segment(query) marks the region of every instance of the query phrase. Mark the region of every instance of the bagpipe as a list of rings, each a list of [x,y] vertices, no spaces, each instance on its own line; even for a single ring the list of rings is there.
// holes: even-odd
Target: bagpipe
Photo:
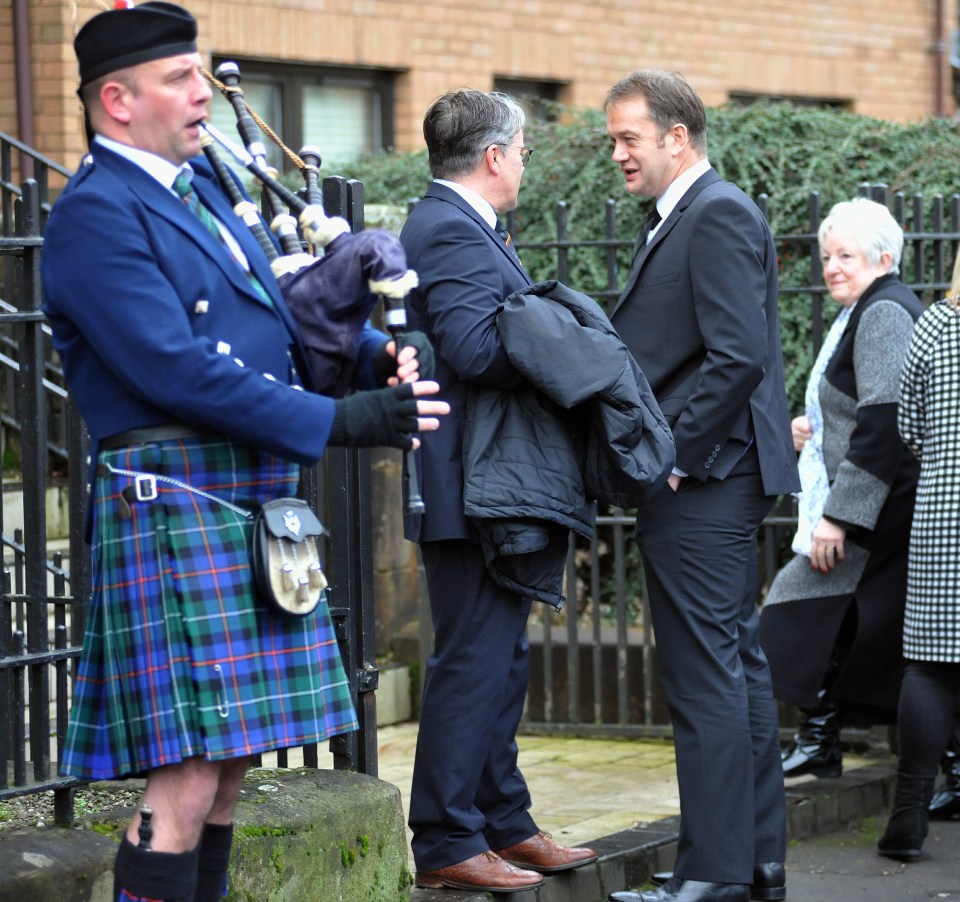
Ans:
[[[240,71],[235,62],[223,62],[208,79],[231,104],[235,112],[241,147],[207,122],[201,129],[201,147],[235,209],[236,214],[250,229],[266,255],[300,331],[318,392],[338,398],[347,392],[359,350],[360,334],[378,303],[383,304],[384,322],[400,354],[407,325],[404,298],[418,283],[417,274],[408,268],[404,250],[395,234],[379,228],[353,233],[345,218],[326,215],[319,178],[321,155],[315,147],[307,145],[295,155],[247,105],[240,84]],[[298,167],[305,183],[300,191],[293,191],[280,182],[276,170],[269,166],[261,133],[270,137]],[[221,148],[252,175],[262,188],[260,210],[247,196],[217,150]],[[412,452],[408,452],[404,467],[408,513],[423,513]],[[276,244],[265,228],[265,220],[276,237]]]

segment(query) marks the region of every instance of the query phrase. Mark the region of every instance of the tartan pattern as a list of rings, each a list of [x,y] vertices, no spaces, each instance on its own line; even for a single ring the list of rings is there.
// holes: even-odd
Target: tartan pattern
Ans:
[[[224,237],[220,224],[208,208],[201,202],[199,197],[193,188],[189,177],[182,170],[176,177],[172,187],[194,215],[198,218],[208,231],[216,237],[225,250],[243,271],[257,294],[267,305],[272,307],[273,303],[269,295],[255,275],[236,256]]]
[[[284,617],[257,597],[250,567],[251,519],[190,491],[157,482],[158,499],[130,504],[131,516],[124,519],[121,491],[134,480],[117,474],[97,477],[94,505],[94,576],[93,593],[63,755],[62,773],[96,780],[138,773],[196,756],[221,760],[319,741],[358,728],[326,603],[305,618]],[[102,453],[98,462],[118,468],[169,476],[251,511],[272,498],[295,494],[299,474],[296,465],[238,444],[191,438]]]
[[[919,319],[902,372],[899,413],[899,427],[902,437],[919,458],[921,465],[909,545],[903,652],[907,659],[956,663],[960,661],[960,465],[960,312],[944,299],[933,303]]]

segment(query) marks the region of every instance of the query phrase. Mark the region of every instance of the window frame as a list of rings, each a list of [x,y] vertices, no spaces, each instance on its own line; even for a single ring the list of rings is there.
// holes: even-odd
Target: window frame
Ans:
[[[374,134],[370,136],[369,151],[376,152],[393,148],[395,139],[395,106],[396,80],[400,70],[383,68],[342,66],[281,61],[222,54],[212,55],[213,71],[224,62],[236,62],[240,73],[239,87],[243,90],[245,82],[266,82],[279,87],[279,101],[282,132],[266,119],[261,111],[254,110],[291,150],[297,153],[306,143],[303,130],[305,87],[325,84],[358,87],[369,90],[375,98],[375,111]],[[282,171],[291,171],[295,165],[281,153]],[[313,142],[323,157],[323,145]],[[267,137],[264,144],[273,145]],[[217,102],[216,96],[210,103]]]

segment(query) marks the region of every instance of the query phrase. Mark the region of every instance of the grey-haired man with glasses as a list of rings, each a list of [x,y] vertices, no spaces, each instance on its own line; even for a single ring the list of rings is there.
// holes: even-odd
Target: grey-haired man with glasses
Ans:
[[[420,545],[433,618],[436,646],[427,663],[409,816],[419,886],[502,892],[524,891],[542,884],[543,876],[596,860],[593,850],[566,848],[540,831],[529,813],[531,799],[517,760],[516,731],[522,714],[529,676],[529,649],[525,631],[532,600],[495,582],[488,571],[477,531],[464,514],[463,434],[469,393],[476,387],[520,388],[525,382],[506,355],[497,330],[497,313],[506,296],[531,284],[498,217],[516,207],[523,172],[532,152],[523,142],[524,112],[514,100],[503,94],[458,89],[437,99],[426,113],[423,128],[433,180],[402,231],[401,240],[421,283],[408,300],[409,327],[428,333],[437,353],[436,378],[453,413],[420,449],[418,461],[426,513],[407,519],[405,535]]]

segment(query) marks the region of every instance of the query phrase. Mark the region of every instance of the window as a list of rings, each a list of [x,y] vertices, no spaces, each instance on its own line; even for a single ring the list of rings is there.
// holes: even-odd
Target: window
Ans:
[[[743,92],[731,92],[729,96],[730,103],[737,106],[749,106],[762,101],[779,102],[786,102],[799,107],[812,107],[845,110],[851,110],[851,101],[837,98],[822,98],[805,96]]]
[[[365,153],[387,148],[393,144],[393,73],[389,71],[276,64],[232,59],[238,64],[241,77],[240,85],[247,103],[295,154],[306,144],[315,146],[321,154],[324,175],[336,174],[332,168]],[[228,136],[236,135],[236,116],[230,103],[221,96],[214,96],[210,105],[210,121]],[[269,162],[280,171],[293,167],[272,140],[264,136]],[[214,58],[215,69],[224,59]]]
[[[508,94],[518,100],[523,108],[528,119],[544,120],[549,121],[555,118],[551,103],[557,103],[561,101],[561,92],[564,86],[561,82],[527,80],[503,77],[496,77],[494,83],[494,90]]]

